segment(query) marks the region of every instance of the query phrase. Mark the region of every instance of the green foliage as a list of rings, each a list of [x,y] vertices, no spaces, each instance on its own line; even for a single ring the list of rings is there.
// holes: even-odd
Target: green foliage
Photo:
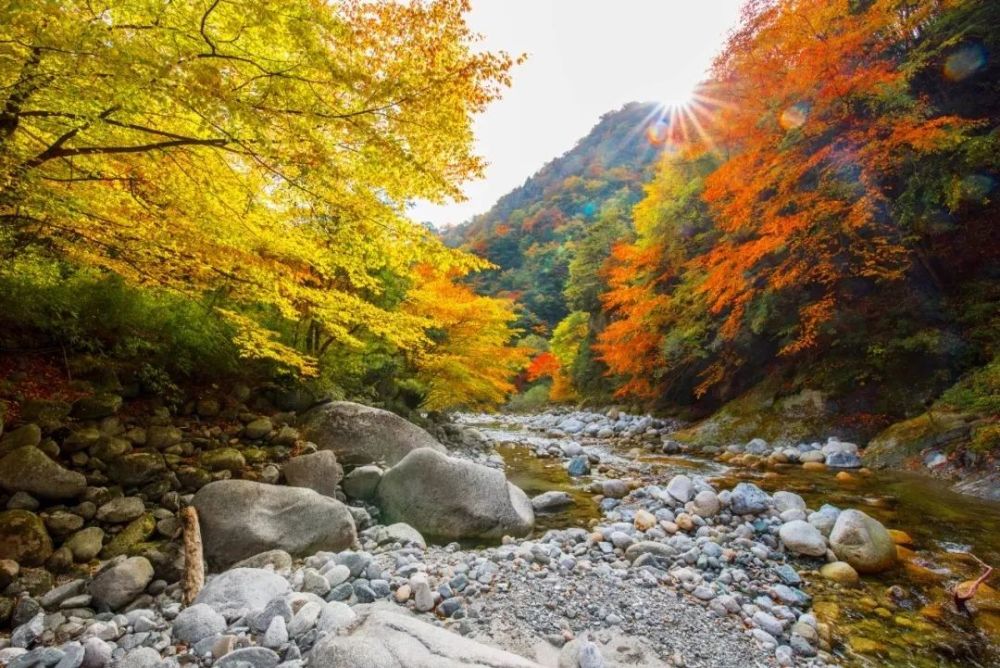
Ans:
[[[507,409],[514,412],[527,413],[538,411],[544,409],[549,402],[550,385],[547,383],[540,383],[513,397],[507,404]]]
[[[939,401],[942,406],[957,410],[995,416],[1000,415],[1000,357],[994,357],[989,364],[970,372],[956,384],[944,392]]]
[[[198,302],[172,293],[133,288],[116,276],[93,270],[81,269],[35,256],[25,255],[0,269],[0,319],[2,323],[4,347],[19,349],[52,348],[107,357],[134,368],[140,380],[154,391],[172,390],[172,379],[200,379],[229,376],[248,369],[241,364],[230,326],[214,313],[212,295]],[[262,371],[262,367],[251,365],[250,369]]]

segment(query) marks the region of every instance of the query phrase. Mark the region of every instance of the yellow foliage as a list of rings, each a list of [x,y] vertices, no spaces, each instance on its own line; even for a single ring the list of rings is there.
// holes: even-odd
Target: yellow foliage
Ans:
[[[231,307],[222,314],[237,325],[246,356],[275,359],[308,374],[314,362],[281,344],[255,321],[235,313],[240,305],[263,305],[291,320],[309,318],[337,345],[351,346],[369,334],[410,351],[426,346],[426,319],[397,309],[385,296],[384,275],[412,278],[419,263],[460,272],[484,266],[480,259],[445,248],[429,231],[405,219],[406,204],[416,197],[439,201],[460,196],[459,183],[482,172],[482,161],[471,153],[471,119],[507,85],[510,56],[473,50],[476,39],[464,22],[467,0],[390,1],[254,0],[111,0],[98,4],[76,0],[0,3],[0,252],[11,253],[28,246],[43,248],[69,261],[117,273],[135,285],[155,285],[199,298],[210,290]]]
[[[425,266],[420,270],[421,280],[410,292],[403,311],[432,323],[429,338],[434,342],[428,348],[418,353],[413,361],[418,379],[427,389],[424,407],[433,410],[461,407],[478,409],[491,408],[502,401],[514,388],[509,379],[525,367],[531,351],[526,348],[509,345],[515,333],[510,326],[516,318],[513,301],[476,295],[469,287],[456,282],[457,272],[445,272]]]

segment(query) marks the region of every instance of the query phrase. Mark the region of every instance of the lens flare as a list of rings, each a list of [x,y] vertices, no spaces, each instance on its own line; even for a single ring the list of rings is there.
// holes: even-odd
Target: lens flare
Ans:
[[[704,84],[694,90],[686,100],[660,104],[656,111],[644,123],[644,131],[649,144],[674,154],[693,141],[700,141],[710,150],[715,150],[715,146],[705,129],[705,124],[712,111],[729,105],[712,97]]]
[[[779,115],[779,123],[785,131],[796,129],[805,124],[808,114],[808,107],[804,104],[800,103],[788,107]]]
[[[970,44],[961,47],[948,56],[943,67],[945,77],[952,81],[960,81],[970,77],[985,66],[987,59],[986,49],[980,44]]]

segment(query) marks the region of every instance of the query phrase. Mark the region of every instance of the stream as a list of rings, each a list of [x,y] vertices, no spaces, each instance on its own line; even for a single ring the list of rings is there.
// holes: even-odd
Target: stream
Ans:
[[[573,526],[588,527],[603,515],[599,503],[589,488],[591,481],[608,477],[627,477],[641,480],[643,484],[664,484],[675,475],[701,476],[718,489],[732,488],[738,481],[750,481],[769,492],[785,490],[800,494],[812,509],[827,503],[843,508],[857,508],[880,520],[887,528],[904,531],[913,539],[908,547],[900,548],[901,566],[885,574],[863,577],[860,588],[845,588],[819,576],[819,561],[801,561],[798,566],[813,602],[813,613],[833,628],[833,653],[844,666],[906,666],[917,668],[974,666],[986,668],[1000,666],[1000,595],[993,587],[983,586],[975,598],[974,615],[958,611],[949,588],[979,576],[983,568],[966,553],[972,553],[988,564],[1000,565],[1000,504],[952,492],[946,483],[924,476],[900,472],[851,473],[848,479],[839,481],[834,470],[810,471],[797,464],[762,469],[737,467],[692,454],[656,455],[630,441],[584,437],[571,439],[602,456],[591,475],[570,477],[560,457],[539,457],[538,452],[566,440],[547,437],[503,416],[465,415],[462,423],[476,427],[503,458],[508,478],[531,497],[551,489],[570,493],[575,503],[562,510],[537,516],[536,533]]]

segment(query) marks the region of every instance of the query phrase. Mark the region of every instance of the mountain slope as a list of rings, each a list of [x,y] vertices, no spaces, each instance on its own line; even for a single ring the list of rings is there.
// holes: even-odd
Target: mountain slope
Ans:
[[[632,103],[605,115],[574,148],[547,164],[522,185],[499,199],[490,211],[443,232],[446,242],[454,246],[464,246],[492,261],[499,269],[479,274],[474,281],[482,294],[515,296],[525,309],[521,325],[549,330],[568,313],[563,293],[574,246],[591,224],[603,216],[628,217],[631,206],[642,197],[642,184],[650,178],[653,166],[660,151],[647,137],[647,126],[656,119],[657,107],[654,103]]]

